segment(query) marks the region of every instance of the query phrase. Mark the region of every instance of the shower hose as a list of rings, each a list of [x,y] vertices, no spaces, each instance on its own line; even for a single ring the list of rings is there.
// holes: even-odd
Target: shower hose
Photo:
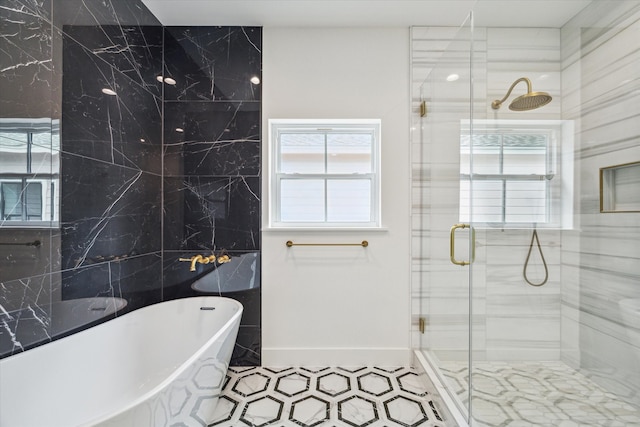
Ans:
[[[529,285],[534,286],[542,286],[547,282],[548,278],[548,269],[546,261],[544,257],[537,233],[537,229],[534,228],[531,240],[529,249],[524,266],[523,271],[523,276],[525,280]],[[535,241],[541,257],[545,273],[545,277],[541,282],[537,283],[531,282],[527,276],[527,270],[534,243],[534,239]]]

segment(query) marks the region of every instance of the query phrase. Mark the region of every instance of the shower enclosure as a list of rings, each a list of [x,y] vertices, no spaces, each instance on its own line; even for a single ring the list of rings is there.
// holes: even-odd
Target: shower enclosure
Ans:
[[[640,1],[593,1],[558,28],[548,27],[515,28],[484,25],[473,10],[461,28],[413,28],[414,72],[416,113],[413,152],[413,257],[414,313],[425,331],[414,335],[417,358],[434,372],[446,390],[452,407],[472,426],[543,425],[640,425],[640,165],[640,79]],[[553,101],[539,108],[511,111],[508,103],[530,90],[548,92]],[[502,99],[513,83],[525,77],[528,84],[516,84],[501,109],[491,108],[492,101]]]

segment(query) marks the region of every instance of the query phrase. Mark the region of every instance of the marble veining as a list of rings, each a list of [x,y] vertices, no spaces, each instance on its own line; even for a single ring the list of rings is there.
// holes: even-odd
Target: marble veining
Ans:
[[[162,86],[156,77],[162,75],[162,55],[163,51],[161,26],[124,26],[116,25],[84,26],[68,25],[64,27],[64,36],[72,39],[89,51],[95,57],[101,59],[126,76],[132,81],[149,91],[160,98]],[[80,65],[74,60],[74,65]]]
[[[4,123],[19,123],[48,117],[51,143],[40,137],[33,145],[49,151],[28,178],[36,180],[41,173],[61,178],[51,190],[60,196],[59,222],[51,229],[0,230],[1,255],[0,260],[0,352],[2,357],[54,340],[64,334],[54,327],[60,316],[47,308],[53,303],[95,297],[123,298],[127,311],[165,300],[203,294],[218,294],[238,299],[246,306],[233,359],[238,366],[260,364],[260,275],[218,274],[217,289],[192,287],[195,281],[210,283],[209,270],[192,275],[178,258],[215,251],[238,257],[248,253],[258,260],[260,255],[261,87],[261,67],[262,29],[255,27],[163,27],[139,0],[6,0],[0,8],[2,45],[0,52],[0,117]],[[249,277],[250,288],[240,289],[235,284]],[[93,326],[78,318],[75,330]],[[3,151],[12,150],[16,143],[6,143]],[[39,245],[23,245],[37,240]]]
[[[472,398],[473,416],[478,426],[552,425],[557,426],[616,426],[623,427],[640,424],[640,408],[626,402],[593,381],[594,374],[578,372],[560,361],[545,362],[477,361],[472,366]],[[442,372],[462,401],[468,404],[468,381],[469,371],[465,362],[445,361],[440,364]],[[607,372],[600,372],[598,376],[607,376]],[[608,381],[616,381],[613,377]]]
[[[260,209],[259,189],[259,179],[255,177],[213,178],[196,176],[183,178],[165,178],[165,227],[164,236],[166,249],[198,249],[255,250],[260,248],[258,213]]]
[[[445,410],[440,397],[412,368],[403,367],[245,367],[231,366],[216,409],[216,415],[211,426],[229,427],[248,426],[309,427],[313,426],[352,427],[394,427],[398,426],[451,427],[457,425]]]
[[[254,27],[165,27],[165,75],[177,80],[175,85],[164,88],[166,100],[260,100],[261,90],[249,80],[255,76],[261,79],[261,53],[262,33],[260,28]]]
[[[165,107],[165,153],[165,176],[184,175],[213,176],[256,176],[260,174],[260,102],[247,101],[229,102],[217,101],[219,102],[166,102]]]
[[[63,58],[65,79],[63,81],[63,106],[64,125],[62,129],[62,150],[112,163],[156,173],[161,173],[161,118],[162,106],[160,100],[148,92],[121,73],[98,58],[88,50],[71,39],[65,37]],[[108,95],[102,92],[103,88],[113,90],[117,95]]]
[[[53,75],[53,66],[52,25],[47,20],[50,15],[50,7],[40,7],[36,1],[23,2],[16,0],[6,0],[0,10],[0,33],[2,44],[0,51],[0,107],[0,116],[4,118],[17,118],[30,117],[34,118],[51,117],[55,109],[51,95],[54,86]]]

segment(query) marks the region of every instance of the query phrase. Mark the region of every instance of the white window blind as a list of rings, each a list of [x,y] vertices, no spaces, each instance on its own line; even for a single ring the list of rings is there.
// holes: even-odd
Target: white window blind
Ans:
[[[461,161],[460,196],[460,221],[503,226],[525,224],[541,224],[553,225],[560,222],[559,204],[554,201],[554,196],[559,190],[558,167],[554,129],[521,130],[475,129],[473,136],[466,132],[461,135],[460,146]]]

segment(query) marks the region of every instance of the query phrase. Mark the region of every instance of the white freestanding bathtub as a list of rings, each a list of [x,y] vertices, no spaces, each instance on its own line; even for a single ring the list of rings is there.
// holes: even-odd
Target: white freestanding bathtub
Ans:
[[[145,307],[89,329],[22,353],[0,360],[0,427],[70,427],[74,426],[151,427],[176,425],[187,426],[205,426],[211,422],[220,392],[225,382],[227,369],[238,331],[243,308],[238,301],[220,297],[196,297],[169,301]]]

